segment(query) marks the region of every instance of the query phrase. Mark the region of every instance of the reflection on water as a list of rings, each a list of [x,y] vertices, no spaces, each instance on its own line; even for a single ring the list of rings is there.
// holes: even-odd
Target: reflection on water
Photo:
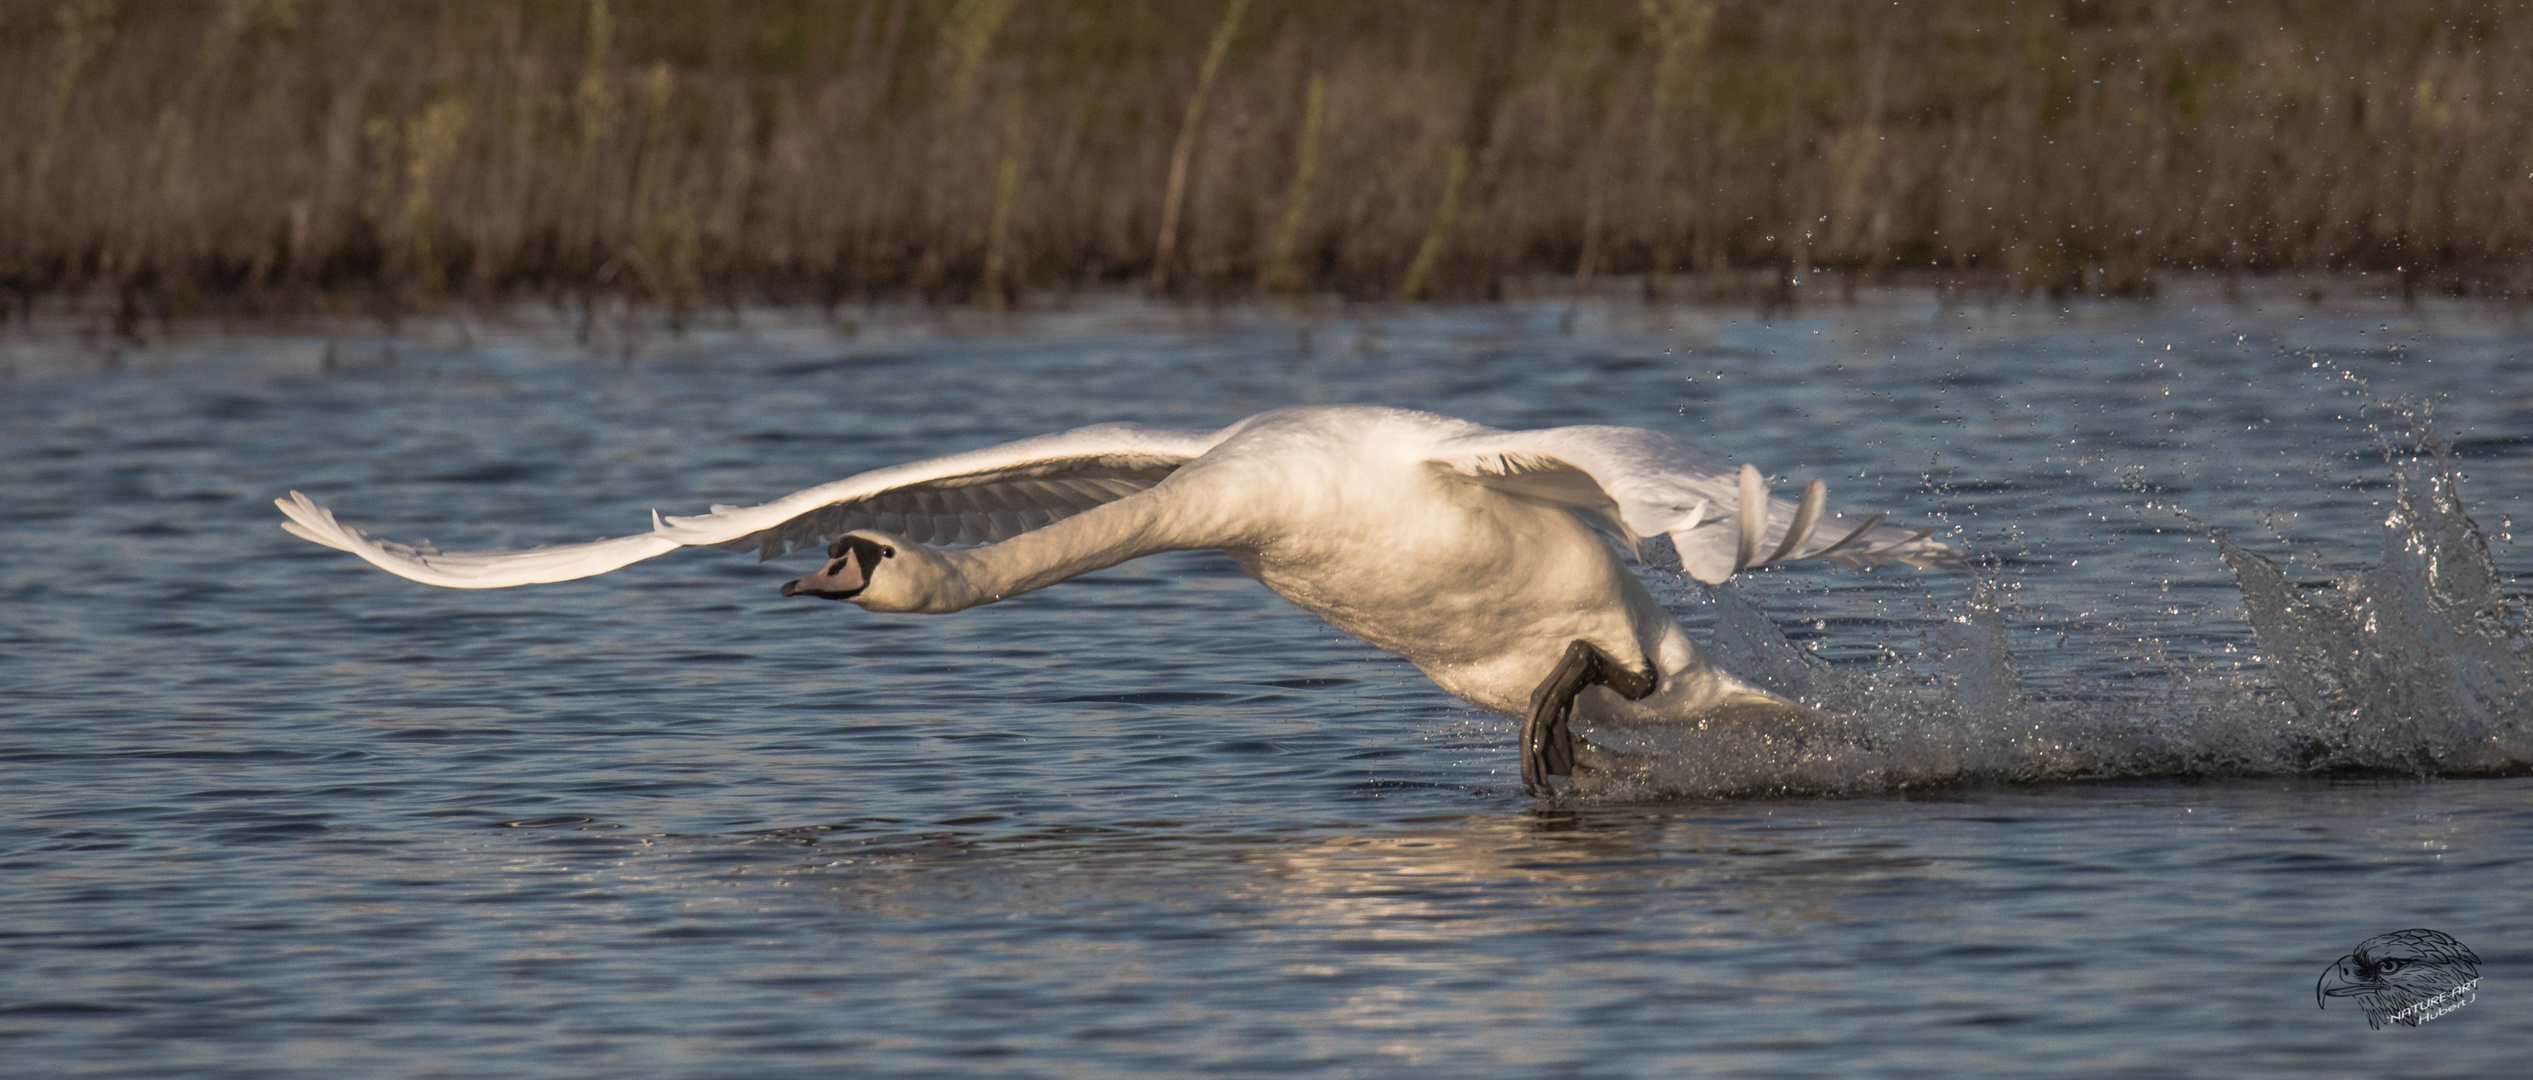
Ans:
[[[2041,1075],[2095,1075],[2104,1062],[2146,1068],[2215,1052],[2255,1074],[2288,1062],[2244,1046],[2246,1029],[2364,1056],[2371,1046],[2288,1010],[2310,996],[2290,958],[2327,950],[2327,927],[2388,917],[2482,923],[2522,907],[2487,890],[2525,877],[2512,852],[2527,824],[2525,780],[2471,785],[2335,786],[2312,782],[2147,788],[2094,787],[1910,801],[1764,802],[1706,809],[1612,808],[1478,815],[1354,830],[1190,837],[1175,826],[1058,838],[885,838],[803,858],[784,883],[849,924],[885,927],[885,952],[912,951],[959,967],[949,992],[961,1003],[1061,1025],[1147,1067],[1244,1060],[1293,1068],[1334,1047],[1345,1069],[1497,1069],[1618,1060],[1630,1072],[1687,1067],[1759,1074],[1942,1067],[1947,1056],[2043,1046],[2063,1064],[2017,1067]],[[2478,882],[2468,896],[2397,895],[2367,885],[2380,874]],[[1005,1036],[1015,1053],[1061,1057],[1075,1048]],[[2465,1056],[2496,1047],[2483,1031],[2439,1047]]]
[[[1303,312],[1088,306],[997,321],[878,311],[847,325],[779,311],[595,356],[531,323],[201,334],[95,365],[89,344],[17,334],[0,343],[0,678],[0,1058],[46,1074],[145,1075],[1958,1075],[1969,1061],[2020,1075],[2495,1074],[2533,1031],[2494,977],[2477,1005],[2392,1039],[2310,1005],[2312,973],[2373,933],[2426,925],[2470,942],[2499,974],[2527,917],[2528,779],[2417,779],[2521,770],[2530,659],[2512,522],[2533,487],[2526,335],[2506,311],[2430,304],[2362,312],[2215,304],[1983,310],[1892,299],[1783,315],[1654,308]],[[466,547],[588,540],[717,502],[746,503],[873,466],[1109,419],[1208,426],[1279,404],[1382,401],[1517,427],[1594,422],[1658,427],[1791,480],[1825,476],[1838,500],[1945,527],[1983,562],[1955,575],[1794,565],[1713,591],[1661,574],[1650,583],[1737,671],[1819,703],[1834,719],[1817,732],[1670,732],[1667,746],[1593,733],[1638,769],[1562,807],[1521,798],[1507,721],[1470,712],[1405,666],[1281,604],[1217,555],[1162,556],[954,618],[881,616],[774,597],[797,567],[685,552],[591,581],[482,594],[425,589],[279,533],[268,499],[296,486],[381,534]],[[2433,397],[2446,456],[2406,454],[2420,428],[2392,402]]]

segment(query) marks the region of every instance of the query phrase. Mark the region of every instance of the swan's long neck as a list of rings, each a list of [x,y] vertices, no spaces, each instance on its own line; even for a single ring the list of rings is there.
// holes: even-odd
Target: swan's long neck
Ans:
[[[1158,552],[1213,546],[1175,529],[1168,499],[1156,491],[1145,491],[1006,540],[979,548],[938,553],[971,593],[950,610],[990,603],[1053,585],[1064,580]]]

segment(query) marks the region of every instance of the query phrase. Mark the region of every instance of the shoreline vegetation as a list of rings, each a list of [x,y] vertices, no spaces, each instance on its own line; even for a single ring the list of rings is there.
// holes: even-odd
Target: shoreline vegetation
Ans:
[[[1987,0],[1899,5],[1861,0],[1454,0],[714,0],[0,0],[0,318],[26,319],[54,300],[107,312],[118,330],[189,315],[351,311],[388,315],[524,299],[662,310],[910,300],[1001,308],[1042,290],[1122,288],[1199,299],[1322,293],[1353,299],[1496,299],[1545,274],[1601,296],[1618,286],[1657,301],[1795,294],[1811,276],[1867,286],[1933,276],[1948,287],[2059,295],[2154,295],[2160,276],[2364,273],[2410,294],[2533,296],[2533,13],[2480,3],[2345,4],[2290,0]]]

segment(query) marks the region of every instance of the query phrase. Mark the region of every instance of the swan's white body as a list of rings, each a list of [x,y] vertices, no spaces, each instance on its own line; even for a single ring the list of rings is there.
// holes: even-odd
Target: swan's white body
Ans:
[[[703,517],[658,519],[651,532],[590,544],[522,552],[435,553],[369,539],[296,493],[281,501],[289,531],[417,581],[458,588],[490,588],[591,576],[685,545],[710,545],[775,554],[847,534],[888,542],[889,558],[849,600],[875,610],[945,613],[1000,600],[1149,553],[1219,548],[1271,590],[1359,638],[1409,659],[1445,690],[1487,709],[1520,716],[1571,643],[1586,641],[1629,670],[1658,673],[1656,692],[1632,703],[1603,685],[1574,698],[1576,720],[1593,724],[1691,723],[1748,707],[1793,708],[1712,666],[1594,526],[1634,549],[1639,538],[1669,536],[1687,572],[1712,583],[1759,562],[1825,555],[1848,562],[1945,563],[1953,553],[1919,533],[1822,515],[1817,481],[1801,504],[1766,497],[1752,469],[1735,473],[1655,432],[1602,426],[1509,432],[1437,415],[1371,406],[1278,409],[1210,433],[1107,424],[863,474],[751,508],[719,507]],[[1844,540],[1812,545],[1814,531]],[[937,550],[925,542],[984,545]]]

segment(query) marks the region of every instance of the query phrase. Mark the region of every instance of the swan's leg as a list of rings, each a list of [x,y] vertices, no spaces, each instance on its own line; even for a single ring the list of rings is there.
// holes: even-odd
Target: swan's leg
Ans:
[[[1569,726],[1574,701],[1583,690],[1594,685],[1607,685],[1629,701],[1640,700],[1654,692],[1658,681],[1652,673],[1630,669],[1587,641],[1574,640],[1548,676],[1533,692],[1530,710],[1521,729],[1521,772],[1526,794],[1536,796],[1548,791],[1548,776],[1571,776],[1578,742]]]

